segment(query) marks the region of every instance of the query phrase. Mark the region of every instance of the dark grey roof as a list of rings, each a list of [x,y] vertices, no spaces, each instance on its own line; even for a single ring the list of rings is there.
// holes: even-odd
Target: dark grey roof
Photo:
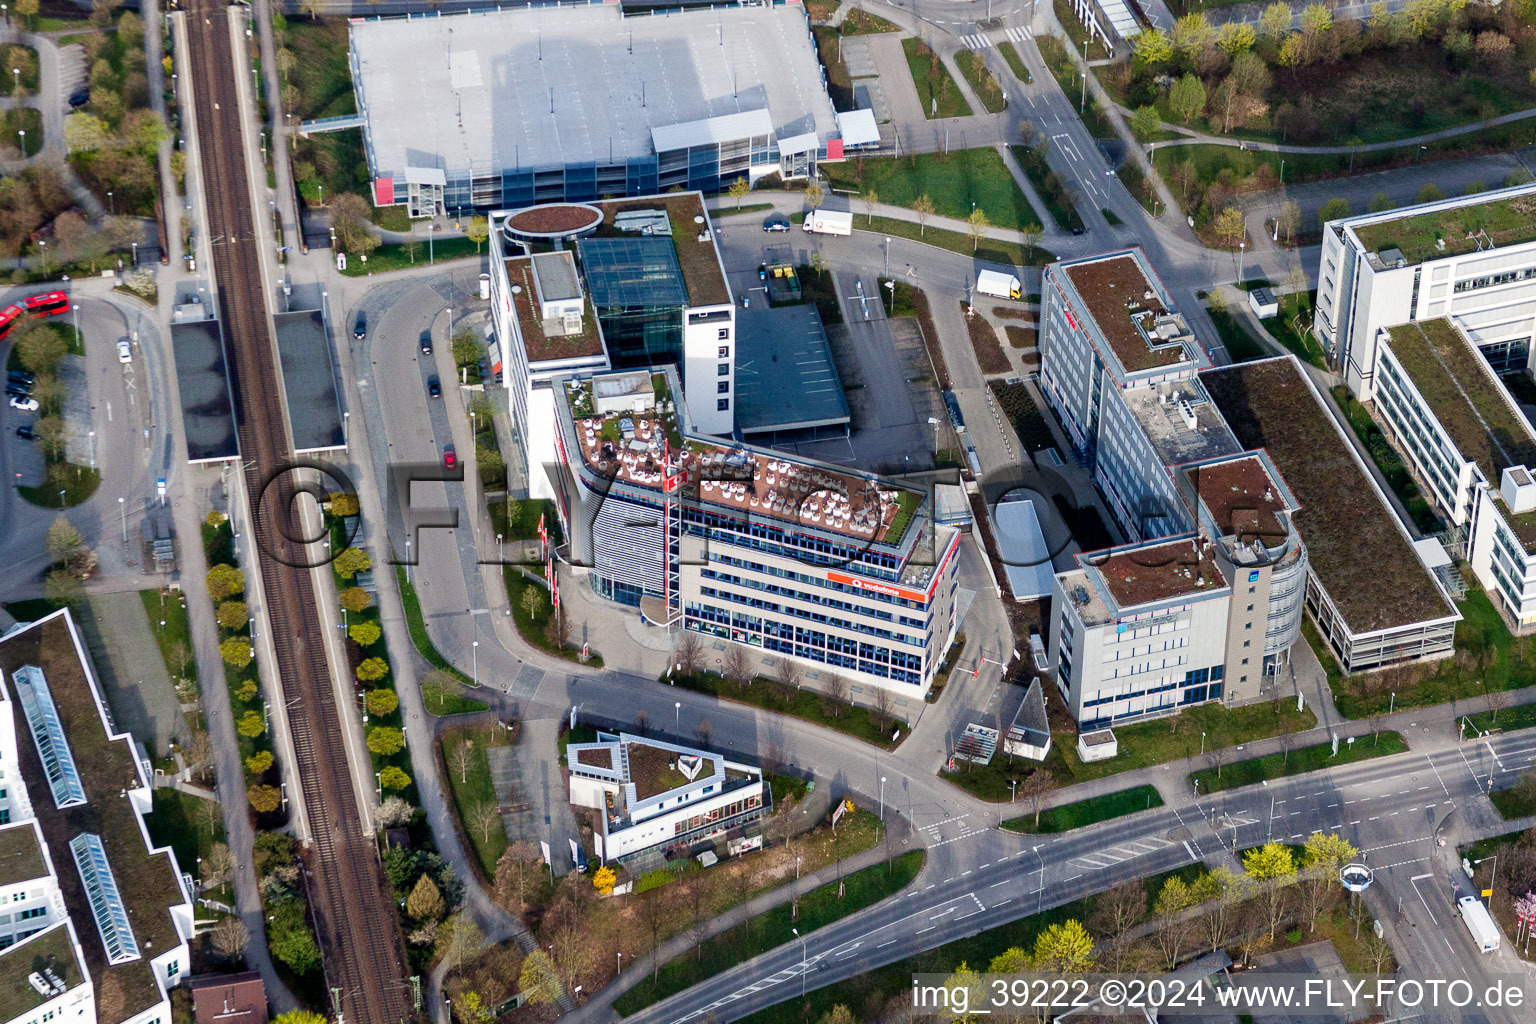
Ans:
[[[171,336],[189,461],[196,462],[237,458],[239,453],[231,388],[218,320],[209,320],[171,324]]]
[[[345,444],[340,399],[325,319],[321,310],[306,310],[277,314],[273,317],[280,357],[291,432],[295,449],[299,453],[339,448]]]
[[[814,306],[801,305],[773,308],[756,304],[737,311],[736,392],[736,420],[743,434],[761,433],[848,424],[850,414],[824,329]]]
[[[553,252],[535,253],[531,258],[540,300],[546,302],[581,298],[581,293],[572,255],[569,250],[558,250]]]
[[[672,238],[664,235],[614,238],[585,238],[579,241],[578,248],[592,304],[600,311],[617,307],[685,307],[688,303],[688,292]]]
[[[1035,746],[1043,746],[1050,737],[1049,725],[1040,677],[1036,677],[1032,680],[1016,713],[1009,731],[1023,733],[1026,740]]]

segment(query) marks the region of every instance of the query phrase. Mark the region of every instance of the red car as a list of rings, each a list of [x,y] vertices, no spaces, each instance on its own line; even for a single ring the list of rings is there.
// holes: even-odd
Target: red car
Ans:
[[[31,296],[22,300],[22,304],[30,316],[34,318],[40,318],[55,315],[61,315],[69,311],[70,303],[69,296],[60,290]]]
[[[457,457],[454,447],[450,445],[444,449],[443,458],[444,467],[448,469],[454,469],[457,465]]]

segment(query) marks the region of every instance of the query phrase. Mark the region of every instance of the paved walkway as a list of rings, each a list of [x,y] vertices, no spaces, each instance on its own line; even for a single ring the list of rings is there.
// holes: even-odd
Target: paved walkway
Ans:
[[[1270,152],[1334,155],[1383,151],[1440,141],[1477,132],[1489,128],[1536,118],[1536,108],[1529,108],[1507,114],[1433,132],[1373,143],[1325,145],[1309,145],[1252,140],[1203,132],[1180,125],[1164,124],[1165,129],[1184,133],[1186,137],[1157,142],[1158,148],[1191,145],[1216,145]],[[1124,117],[1129,117],[1129,110],[1116,104],[1115,109]]]

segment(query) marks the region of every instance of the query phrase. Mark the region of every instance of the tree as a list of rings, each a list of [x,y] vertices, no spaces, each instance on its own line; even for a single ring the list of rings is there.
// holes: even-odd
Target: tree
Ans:
[[[851,687],[848,679],[839,673],[833,672],[826,675],[824,686],[827,699],[823,704],[824,711],[835,720],[840,719],[848,708]]]
[[[395,711],[398,706],[398,697],[394,690],[386,688],[377,688],[370,691],[365,698],[365,705],[369,713],[375,715],[387,715]]]
[[[207,857],[203,858],[201,866],[202,880],[204,885],[211,888],[217,888],[232,879],[235,866],[234,859],[228,845],[219,841],[210,847]]]
[[[538,850],[528,840],[520,840],[511,844],[498,859],[494,876],[493,893],[498,905],[514,913],[519,912],[525,903],[529,886],[535,882],[541,870]]]
[[[862,194],[861,199],[865,207],[867,218],[867,224],[872,224],[872,219],[874,211],[880,200],[877,192],[872,188]]]
[[[392,795],[384,799],[380,804],[376,817],[381,827],[390,828],[405,825],[409,823],[415,813],[415,808],[400,796]]]
[[[1258,21],[1258,37],[1273,43],[1289,32],[1293,17],[1291,7],[1282,0],[1277,0],[1265,8]]]
[[[247,927],[237,917],[225,917],[216,924],[211,933],[211,941],[216,952],[222,957],[229,960],[235,960],[240,958],[249,944],[251,935]]]
[[[1192,74],[1186,74],[1173,84],[1169,94],[1169,105],[1172,112],[1186,125],[1204,110],[1207,100],[1206,90],[1200,79]]]
[[[1236,909],[1246,895],[1245,881],[1223,866],[1213,870],[1200,877],[1193,887],[1195,902],[1205,905],[1206,909],[1200,920],[1205,932],[1205,939],[1213,952],[1225,945],[1229,937]]]
[[[1137,108],[1133,113],[1130,120],[1131,127],[1138,137],[1145,138],[1153,135],[1160,131],[1162,123],[1160,114],[1155,106],[1149,104]]]
[[[775,675],[778,683],[787,689],[799,689],[801,682],[801,674],[798,666],[788,655],[780,655]]]
[[[697,633],[685,628],[680,633],[673,649],[673,666],[675,671],[684,676],[692,676],[699,670],[702,653],[702,643]]]
[[[187,763],[199,777],[205,777],[210,766],[213,752],[212,743],[208,733],[204,730],[199,729],[193,733],[191,738],[184,746],[182,752]]]
[[[1252,49],[1256,41],[1256,33],[1253,27],[1244,22],[1229,22],[1222,24],[1216,35],[1216,46],[1232,59]]]
[[[1359,851],[1347,840],[1335,833],[1315,832],[1305,840],[1302,856],[1302,866],[1308,875],[1302,886],[1302,894],[1311,928],[1315,932],[1317,919],[1339,894],[1338,877],[1339,870],[1356,859]]]
[[[1157,897],[1153,911],[1161,924],[1155,932],[1157,944],[1165,959],[1170,971],[1176,965],[1183,948],[1189,925],[1182,917],[1183,913],[1197,902],[1192,888],[1179,877],[1173,876],[1165,882]]]
[[[1082,924],[1073,918],[1062,922],[1052,924],[1037,935],[1033,953],[1036,969],[1056,973],[1082,973],[1092,970],[1095,964],[1093,956],[1094,941]]]
[[[1040,815],[1047,795],[1056,789],[1057,783],[1053,774],[1044,768],[1037,768],[1024,779],[1020,788],[1029,810],[1033,814],[1035,827],[1038,831]]]
[[[281,804],[281,791],[275,786],[260,784],[249,787],[247,791],[248,801],[253,810],[260,814],[269,813],[277,810]]]
[[[503,822],[495,803],[485,802],[475,806],[470,812],[468,824],[475,833],[480,837],[482,846],[489,844],[490,836],[504,828]]]
[[[226,564],[217,564],[210,569],[204,579],[210,598],[216,601],[222,601],[243,592],[245,587],[245,577],[243,572],[236,567]]]
[[[380,657],[370,657],[362,661],[357,667],[355,671],[356,676],[360,681],[371,682],[383,679],[388,673],[388,663]]]
[[[52,563],[62,562],[71,557],[83,544],[83,538],[78,529],[61,514],[49,527],[45,535],[45,547]]]
[[[489,236],[489,228],[487,220],[484,216],[471,216],[465,225],[465,236],[476,245],[477,256],[482,246]]]
[[[1124,939],[1131,928],[1142,920],[1146,913],[1146,894],[1139,881],[1130,881],[1114,887],[1103,893],[1095,903],[1094,912],[1088,923],[1090,929],[1105,935],[1111,961],[1105,967],[1117,973],[1123,965],[1124,953]],[[1006,970],[1000,973],[1014,973]]]
[[[917,216],[920,228],[920,238],[925,235],[926,222],[934,213],[936,208],[934,203],[927,193],[922,193],[911,203],[911,208]]]
[[[444,921],[438,930],[437,955],[456,973],[461,972],[465,961],[484,946],[484,938],[479,927],[467,913],[458,913]]]
[[[1174,24],[1170,40],[1174,49],[1189,59],[1195,58],[1214,41],[1215,31],[1202,11],[1195,11],[1178,18]]]
[[[381,756],[389,756],[399,752],[404,746],[404,738],[400,729],[381,725],[370,730],[367,735],[367,746],[372,752]]]
[[[1333,27],[1333,14],[1323,3],[1313,1],[1302,12],[1300,16],[1300,28],[1302,35],[1311,39],[1315,39],[1330,31]]]
[[[858,1024],[858,1019],[846,1005],[836,1004],[825,1014],[819,1020],[818,1024]]]
[[[808,183],[803,192],[804,201],[807,207],[813,210],[819,208],[825,197],[824,191],[818,183],[813,180]]]
[[[1144,67],[1156,67],[1167,63],[1172,58],[1174,51],[1173,45],[1166,34],[1159,28],[1150,28],[1137,35],[1133,42],[1133,51],[1136,62]]]
[[[744,688],[751,683],[753,676],[752,666],[744,649],[738,644],[733,643],[728,645],[722,663],[723,674],[725,678],[740,687]]]
[[[238,721],[237,728],[239,734],[248,738],[256,738],[266,732],[266,726],[262,713],[254,709],[246,711]]]
[[[1285,37],[1281,45],[1276,61],[1279,65],[1292,71],[1304,66],[1309,62],[1308,39],[1300,34],[1292,34]]]
[[[441,918],[446,908],[441,892],[429,873],[422,873],[406,898],[405,908],[410,917],[419,922],[435,922]]]
[[[282,1014],[273,1019],[272,1024],[328,1024],[327,1019],[321,1014],[310,1010],[296,1009]],[[311,3],[318,3],[318,0],[305,0]],[[318,16],[311,13],[311,17]]]
[[[519,977],[519,988],[527,1002],[534,1005],[547,1005],[555,1002],[561,990],[561,985],[552,960],[543,949],[535,949],[524,958]]]
[[[245,759],[245,765],[249,773],[254,776],[260,776],[272,768],[275,761],[273,753],[267,750],[260,750],[255,752],[249,757]]]
[[[732,181],[728,188],[728,192],[737,202],[738,209],[740,209],[744,198],[751,192],[751,186],[745,177],[739,177]]]
[[[450,348],[456,364],[462,365],[475,363],[480,355],[480,348],[472,331],[466,330],[461,330],[454,334],[450,342]]]
[[[64,569],[52,569],[44,579],[44,598],[57,605],[74,605],[84,598],[84,591],[77,576]]]
[[[985,212],[981,207],[973,209],[966,221],[968,234],[973,242],[973,252],[977,249],[981,240],[990,226],[990,222]]]
[[[452,1004],[453,1017],[461,1024],[491,1024],[495,1019],[495,1014],[478,992],[469,989],[456,997]]]
[[[456,746],[448,756],[448,762],[452,770],[461,775],[461,785],[467,784],[467,772],[476,766],[476,760],[472,740],[465,739]]]
[[[988,973],[1003,974],[1013,974],[1029,972],[1034,969],[1034,960],[1030,952],[1020,947],[1015,946],[1007,949],[993,958],[988,967]],[[1143,903],[1146,897],[1143,893]]]
[[[251,663],[253,657],[253,653],[250,641],[243,637],[236,636],[225,639],[219,646],[220,653],[226,663],[238,669],[242,669]]]
[[[382,631],[376,623],[363,621],[353,624],[348,629],[349,636],[361,647],[369,647],[378,642],[382,635]]]
[[[78,111],[65,121],[65,141],[67,149],[72,153],[99,151],[109,145],[114,137],[108,125],[100,118],[93,114],[83,111]]]
[[[1433,182],[1426,184],[1420,189],[1415,198],[1415,202],[1419,204],[1434,202],[1445,198],[1446,194],[1442,188]]]
[[[1372,197],[1368,204],[1368,211],[1373,213],[1380,212],[1384,212],[1393,208],[1393,202],[1389,194],[1384,191],[1378,191]]]
[[[1294,859],[1289,848],[1276,842],[1271,842],[1246,852],[1243,858],[1244,868],[1259,887],[1259,904],[1264,913],[1268,937],[1271,941],[1284,916],[1287,890],[1295,875]]]
[[[14,0],[12,5],[18,16],[27,19],[27,23],[31,25],[39,10],[39,0]]]
[[[357,573],[371,570],[372,564],[371,557],[363,549],[356,547],[347,547],[337,555],[332,564],[336,572],[344,579],[352,579]]]
[[[616,874],[611,868],[605,865],[597,869],[592,878],[592,885],[597,892],[603,895],[611,894],[616,882]]]
[[[259,691],[256,679],[248,678],[239,682],[236,687],[235,694],[238,700],[242,702],[250,702],[257,698]]]
[[[23,329],[13,342],[17,356],[24,369],[39,375],[53,372],[68,351],[68,338],[61,333],[35,324]]]
[[[344,251],[359,255],[367,255],[379,246],[381,240],[373,232],[369,219],[369,209],[367,201],[361,196],[354,193],[344,192],[333,197],[331,204],[331,225],[335,231],[338,244]]]
[[[1219,244],[1228,249],[1237,248],[1246,236],[1245,216],[1238,207],[1227,207],[1217,215],[1213,228]]]
[[[397,766],[390,765],[381,769],[379,781],[381,789],[390,790],[403,790],[411,784],[411,779],[408,773]]]
[[[371,595],[361,587],[352,586],[341,590],[338,594],[338,601],[343,608],[355,614],[366,610],[372,603]]]
[[[882,733],[891,729],[894,710],[894,700],[890,691],[882,686],[874,687],[872,710],[874,714],[876,724]]]
[[[1326,227],[1327,223],[1334,220],[1342,219],[1350,215],[1351,209],[1349,202],[1341,197],[1337,197],[1329,200],[1320,207],[1317,214],[1320,226]]]
[[[249,621],[249,613],[245,602],[234,600],[228,600],[220,603],[216,611],[216,619],[220,625],[226,629],[235,630],[243,629]]]
[[[520,604],[525,614],[532,620],[537,620],[545,602],[542,592],[536,584],[529,583],[525,587],[520,600]]]

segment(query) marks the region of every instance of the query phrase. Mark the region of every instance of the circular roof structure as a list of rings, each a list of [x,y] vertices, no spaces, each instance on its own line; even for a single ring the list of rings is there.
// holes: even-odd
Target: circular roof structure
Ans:
[[[1362,863],[1351,863],[1342,867],[1339,872],[1339,878],[1345,889],[1351,892],[1361,892],[1370,886],[1373,880],[1373,872],[1370,867]]]
[[[564,238],[588,233],[594,230],[603,222],[603,211],[589,204],[567,203],[555,203],[526,208],[508,217],[503,223],[503,229],[510,238],[525,240],[547,240]]]

